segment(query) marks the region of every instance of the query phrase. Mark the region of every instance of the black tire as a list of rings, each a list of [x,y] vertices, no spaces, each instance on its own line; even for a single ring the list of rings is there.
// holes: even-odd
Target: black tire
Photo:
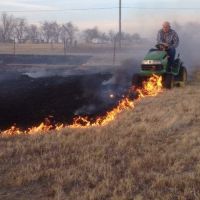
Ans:
[[[132,78],[132,86],[139,87],[143,86],[142,85],[142,77],[138,74],[134,74]]]
[[[185,67],[183,66],[181,66],[179,74],[179,81],[181,81],[183,86],[185,86],[187,82],[187,71]]]
[[[174,86],[174,78],[173,74],[166,74],[164,78],[164,87],[168,89],[172,89]]]

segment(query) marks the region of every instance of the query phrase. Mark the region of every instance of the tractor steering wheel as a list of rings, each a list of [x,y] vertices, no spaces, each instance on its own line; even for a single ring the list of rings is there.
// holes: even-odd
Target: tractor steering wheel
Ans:
[[[167,51],[169,48],[169,46],[165,43],[160,43],[156,45],[156,48],[163,51]]]

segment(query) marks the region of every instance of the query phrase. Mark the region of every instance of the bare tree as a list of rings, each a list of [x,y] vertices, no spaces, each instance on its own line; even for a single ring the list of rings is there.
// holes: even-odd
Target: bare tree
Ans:
[[[6,14],[8,13],[3,13],[1,16],[1,24],[0,33],[2,41],[5,42],[9,41],[13,39],[14,29],[16,25],[16,23],[14,17],[11,15]]]
[[[50,23],[46,21],[42,24],[41,31],[42,29],[42,34],[45,41],[45,42],[49,43],[52,36]]]
[[[45,21],[42,25],[41,30],[42,28],[42,34],[44,38],[44,39],[47,43],[54,42],[58,43],[59,42],[60,30],[60,25],[56,23],[58,22],[49,22]]]
[[[25,18],[15,18],[11,15],[6,14],[8,13],[2,13],[0,20],[0,41],[6,42],[7,41],[12,41],[15,37],[19,42],[23,42],[26,40],[30,40],[33,42],[38,42],[42,41],[48,43],[59,43],[60,41],[64,43],[66,47],[70,47],[74,44],[77,43],[76,38],[76,32],[78,32],[78,28],[74,24],[70,22],[63,24],[59,24],[55,21],[52,22],[46,21],[41,24],[41,26],[31,25],[29,26]],[[84,30],[81,34],[84,40],[88,43],[94,42],[103,43],[110,41],[111,42],[117,41],[119,36],[118,34],[111,30],[108,33],[102,32],[97,28],[99,27],[95,27]],[[131,34],[123,32],[121,36],[121,39],[128,44],[134,42],[139,42],[143,40],[139,34],[135,33],[136,34]]]
[[[101,42],[102,43],[108,42],[109,40],[109,35],[108,37],[107,33],[103,32],[104,33],[100,33],[99,38],[99,39]]]
[[[52,42],[59,43],[59,40],[61,28],[59,24],[56,23],[58,22],[52,22],[51,25],[52,39],[51,43]]]
[[[15,24],[16,22],[14,33],[15,38],[17,39],[19,43],[24,43],[27,38],[27,33],[28,29],[26,19],[22,18],[18,18],[14,20],[16,21]]]
[[[88,43],[90,43],[95,39],[99,38],[99,37],[101,34],[97,27],[95,27],[91,29],[86,29],[83,33],[85,41]]]
[[[112,30],[111,29],[108,33],[109,40],[112,42],[114,42],[116,39],[117,33]]]
[[[78,30],[79,29],[70,22],[67,23],[62,25],[61,30],[61,35],[60,35],[62,42],[66,42],[66,39],[71,47],[73,43],[73,42],[75,39],[75,35]]]
[[[86,42],[89,43],[93,42],[104,43],[108,42],[110,39],[110,35],[104,32],[98,31],[100,30],[96,27],[95,27],[91,29],[87,29],[83,32],[83,36]]]
[[[49,43],[52,36],[51,30],[51,26],[49,22],[45,21],[42,25],[41,29],[44,40],[46,43]]]
[[[28,26],[27,31],[27,39],[31,41],[33,43],[38,43],[40,40],[40,28],[39,30],[38,26],[31,24],[33,25]]]

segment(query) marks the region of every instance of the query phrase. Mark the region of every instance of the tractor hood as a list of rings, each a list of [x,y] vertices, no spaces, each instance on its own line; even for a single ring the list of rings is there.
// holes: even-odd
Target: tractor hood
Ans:
[[[164,51],[152,51],[150,52],[145,56],[144,60],[157,60],[161,61],[162,60],[166,57],[167,53]]]

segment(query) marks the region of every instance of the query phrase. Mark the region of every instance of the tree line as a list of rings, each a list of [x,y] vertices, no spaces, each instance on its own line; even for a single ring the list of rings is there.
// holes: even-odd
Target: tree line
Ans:
[[[55,21],[45,21],[37,25],[33,24],[29,24],[25,18],[17,18],[14,16],[6,13],[2,13],[0,17],[0,42],[11,42],[15,41],[19,43],[24,43],[28,42],[35,43],[67,43],[72,45],[78,41],[81,37],[81,40],[87,43],[110,43],[115,41],[113,40],[117,40],[118,34],[111,30],[107,32],[103,32],[98,29],[98,27],[90,28],[84,30],[80,30],[76,25],[71,22],[68,22],[60,24]],[[139,34],[135,33],[131,34],[123,32],[121,38],[128,42],[137,42],[142,40]]]

